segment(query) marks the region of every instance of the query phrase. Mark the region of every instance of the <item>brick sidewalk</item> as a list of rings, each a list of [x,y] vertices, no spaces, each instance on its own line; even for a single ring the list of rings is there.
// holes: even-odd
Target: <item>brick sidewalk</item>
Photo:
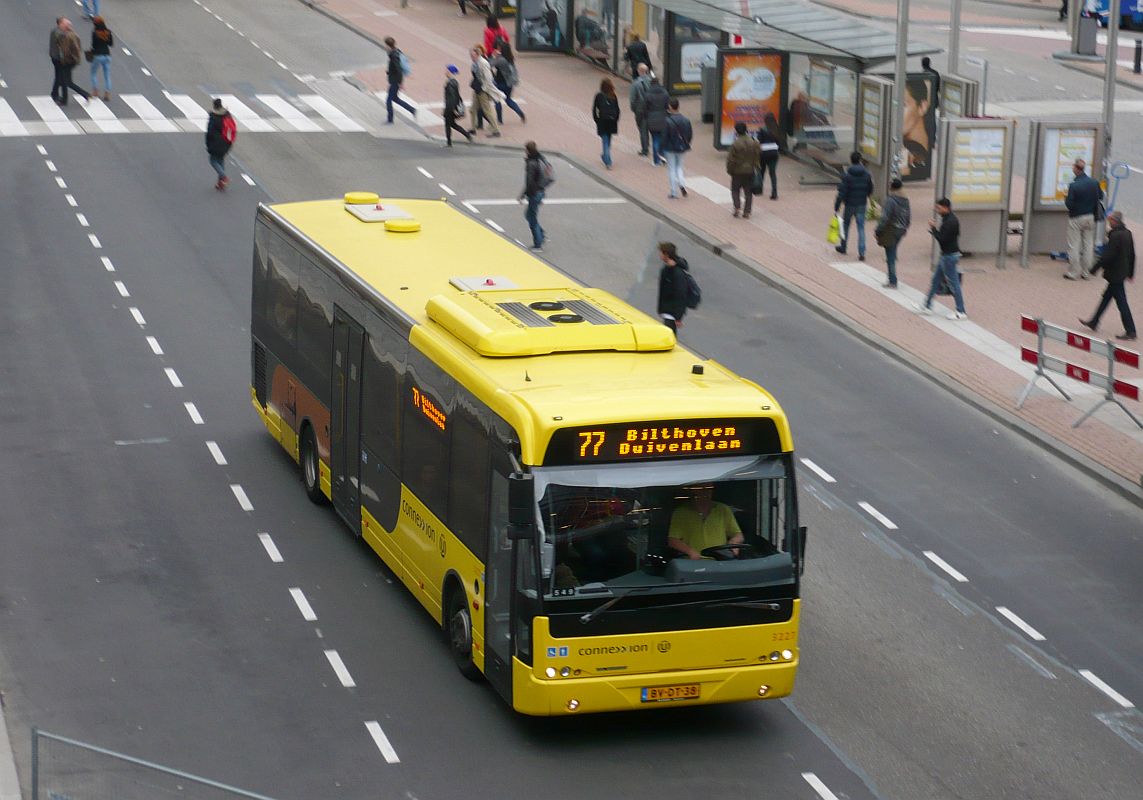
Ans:
[[[542,151],[564,153],[586,166],[600,179],[660,215],[693,230],[763,276],[828,309],[856,332],[906,356],[910,363],[928,365],[927,372],[948,377],[1022,429],[1029,429],[1076,462],[1118,474],[1137,488],[1143,478],[1143,435],[1117,409],[1103,410],[1077,430],[1070,428],[1083,409],[1044,391],[1035,391],[1021,411],[1014,411],[1015,400],[1028,379],[984,354],[988,342],[972,347],[947,332],[955,324],[919,317],[903,307],[898,294],[880,289],[880,281],[860,281],[831,265],[849,258],[853,267],[884,269],[883,252],[869,238],[868,265],[858,265],[852,248],[847,258],[836,254],[824,238],[835,192],[828,186],[802,186],[799,179],[821,180],[824,175],[784,157],[779,168],[780,201],[757,198],[752,220],[731,218],[728,189],[722,199],[695,191],[727,184],[723,155],[712,148],[710,126],[699,123],[698,98],[684,98],[682,111],[695,123],[695,149],[686,158],[686,173],[692,189],[688,200],[667,200],[666,171],[637,156],[638,136],[626,103],[626,84],[618,81],[623,110],[619,135],[613,144],[614,170],[604,171],[589,107],[604,72],[569,55],[524,53],[516,56],[522,80],[516,96],[526,100],[527,126],[507,110],[499,144],[512,146],[534,138]],[[1063,266],[1044,258],[1034,258],[1028,270],[1018,267],[1018,240],[1011,240],[1007,270],[996,270],[991,257],[964,260],[966,303],[973,324],[955,332],[963,340],[965,331],[980,331],[981,340],[994,336],[995,352],[1010,346],[1006,359],[1018,358],[1019,345],[1034,345],[1034,337],[1020,333],[1019,315],[1026,312],[1067,326],[1093,311],[1104,281],[1069,282],[1062,279]],[[402,10],[398,0],[302,0],[376,41],[392,34],[416,64],[403,90],[417,102],[440,102],[443,65],[454,62],[467,74],[468,50],[482,35],[483,16],[456,17],[457,6],[448,0],[421,0]],[[900,247],[899,282],[918,291],[928,288],[931,238],[924,232],[934,193],[930,183],[908,188],[915,223]],[[384,69],[374,69],[354,76],[373,91],[385,89]],[[1143,319],[1143,280],[1127,285],[1132,306]],[[1112,306],[1103,320],[1104,334],[1119,331],[1118,315]],[[1069,361],[1081,360],[1079,351],[1069,350]],[[1084,365],[1101,370],[1099,360],[1087,360]],[[1143,415],[1143,406],[1131,404],[1136,415]],[[443,135],[438,127],[428,133]]]

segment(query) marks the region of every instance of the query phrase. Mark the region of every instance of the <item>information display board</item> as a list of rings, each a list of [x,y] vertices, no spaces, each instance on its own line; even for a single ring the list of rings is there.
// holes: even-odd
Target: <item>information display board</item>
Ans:
[[[950,144],[950,172],[947,192],[955,208],[959,209],[970,206],[980,206],[995,207],[1000,205],[1004,197],[1006,185],[1004,168],[1007,142],[1008,125],[993,127],[956,129]]]
[[[714,131],[714,145],[720,149],[728,147],[735,139],[734,127],[737,122],[744,122],[752,133],[764,126],[781,139],[783,110],[786,106],[788,55],[772,50],[734,48],[718,50],[718,64],[719,108]]]
[[[882,148],[883,120],[884,107],[882,101],[883,97],[880,88],[876,85],[866,83],[861,86],[861,100],[862,104],[861,127],[859,134],[859,151],[868,159],[879,161]]]
[[[947,73],[942,78],[940,84],[940,100],[939,111],[943,117],[974,117],[978,115],[978,105],[977,98],[979,85],[977,81],[958,75]]]
[[[1038,197],[1039,206],[1064,206],[1069,184],[1075,179],[1072,167],[1076,159],[1082,159],[1089,165],[1094,165],[1098,130],[1093,127],[1059,128],[1044,127],[1043,134],[1042,156]]]

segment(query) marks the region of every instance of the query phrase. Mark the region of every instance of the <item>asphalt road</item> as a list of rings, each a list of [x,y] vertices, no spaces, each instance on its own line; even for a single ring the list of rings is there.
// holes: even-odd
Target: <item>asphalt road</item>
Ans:
[[[749,274],[693,248],[686,250],[705,290],[703,307],[684,326],[682,341],[771,388],[791,417],[798,450],[818,468],[802,469],[802,515],[811,532],[799,685],[790,702],[558,720],[522,719],[454,671],[435,626],[378,560],[326,511],[308,504],[287,458],[263,430],[249,403],[249,275],[253,212],[257,201],[338,195],[353,187],[428,198],[455,191],[455,201],[508,200],[520,190],[519,154],[481,149],[444,151],[397,129],[381,139],[366,133],[243,133],[230,193],[216,194],[197,133],[0,137],[0,196],[0,230],[7,281],[0,302],[0,413],[5,481],[0,491],[0,686],[23,780],[28,781],[27,732],[34,725],[280,798],[451,798],[474,792],[497,797],[819,797],[804,773],[846,798],[1135,797],[1142,774],[1138,711],[1124,708],[1077,673],[1088,669],[1130,701],[1140,699],[1141,512]],[[134,55],[117,59],[115,81],[160,103],[163,89],[205,99],[210,93],[302,93],[308,86],[254,49],[236,48],[200,8],[170,1],[142,5],[113,27]],[[653,309],[655,241],[680,235],[563,163],[554,197],[606,200],[545,207],[549,259],[579,278]],[[293,2],[228,7],[227,18],[315,76],[380,60],[368,46]],[[13,40],[0,54],[6,99],[46,93],[41,42],[51,21],[6,0],[0,18]],[[511,237],[527,240],[521,207],[484,202],[476,208]],[[390,764],[365,725],[375,721],[400,761]],[[996,609],[1007,607],[1046,639],[1035,642]],[[306,620],[290,589],[301,589],[315,618]],[[266,534],[283,560],[273,561],[259,534]],[[326,651],[335,651],[345,671],[340,680]],[[956,581],[926,551],[968,579]]]

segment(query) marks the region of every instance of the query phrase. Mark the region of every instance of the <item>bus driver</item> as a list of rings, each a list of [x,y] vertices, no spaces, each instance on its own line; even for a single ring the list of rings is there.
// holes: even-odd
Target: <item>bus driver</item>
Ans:
[[[688,501],[675,509],[672,515],[668,535],[668,545],[691,559],[700,559],[702,550],[728,544],[741,544],[744,540],[740,527],[730,507],[722,503],[713,501],[713,486],[709,485],[687,486]]]

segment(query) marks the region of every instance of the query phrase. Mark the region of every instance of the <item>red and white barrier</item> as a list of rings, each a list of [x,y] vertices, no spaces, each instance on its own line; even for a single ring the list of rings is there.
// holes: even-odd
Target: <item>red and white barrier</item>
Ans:
[[[1117,364],[1125,367],[1139,369],[1141,361],[1139,353],[1116,345],[1111,342],[1093,337],[1046,322],[1042,319],[1022,315],[1021,330],[1037,334],[1037,348],[1021,347],[1022,360],[1036,366],[1036,372],[1020,396],[1016,409],[1021,408],[1039,378],[1044,378],[1067,400],[1071,399],[1067,393],[1047,372],[1054,372],[1105,390],[1104,398],[1075,422],[1072,427],[1077,427],[1106,403],[1118,405],[1136,425],[1143,429],[1143,423],[1119,400],[1119,396],[1140,402],[1140,390],[1138,386],[1116,378],[1114,373]],[[1071,347],[1107,358],[1108,367],[1105,375],[1044,352],[1044,342],[1049,340],[1061,342]]]

